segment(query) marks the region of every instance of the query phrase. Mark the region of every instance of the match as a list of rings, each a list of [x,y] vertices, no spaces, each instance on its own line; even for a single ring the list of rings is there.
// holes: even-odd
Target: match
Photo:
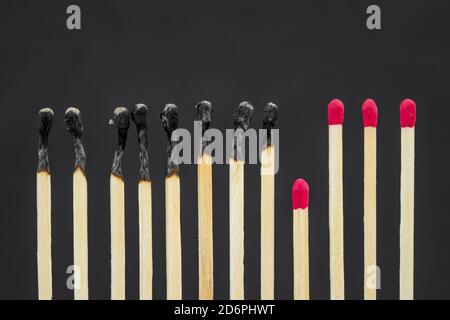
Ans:
[[[212,185],[212,157],[208,150],[209,141],[203,135],[206,130],[209,129],[211,123],[212,107],[210,102],[206,101],[202,101],[196,105],[197,118],[202,124],[202,139],[201,150],[198,161],[198,237],[199,265],[199,300],[212,300],[214,296],[213,249],[213,228]]]
[[[309,188],[307,182],[302,179],[297,179],[292,188],[293,223],[293,237],[294,269],[294,300],[309,300],[309,228],[308,224]]]
[[[229,184],[230,200],[229,204],[230,224],[230,300],[243,300],[245,296],[244,293],[244,176],[245,146],[244,133],[249,127],[254,108],[249,102],[242,102],[238,108],[234,115],[234,130],[235,130],[233,154],[229,164],[230,168]]]
[[[401,145],[401,168],[400,201],[401,212],[400,233],[400,300],[414,300],[414,169],[415,147],[416,106],[414,101],[410,99],[404,99],[400,106]]]
[[[38,111],[38,130],[39,134],[38,151],[37,180],[37,256],[38,278],[38,296],[39,300],[52,300],[52,266],[51,243],[51,179],[49,163],[48,146],[48,138],[52,125],[54,114],[52,110],[48,108],[44,108]]]
[[[340,100],[334,99],[328,105],[329,144],[329,221],[330,263],[330,300],[341,300],[345,299],[344,278],[344,250],[343,197],[342,138],[342,127],[344,116],[344,105]]]
[[[168,140],[167,155],[167,174],[165,180],[166,227],[166,266],[167,300],[181,300],[182,296],[182,264],[181,241],[180,201],[180,185],[179,166],[175,160],[176,154],[171,153],[177,141],[172,141],[172,134],[178,127],[178,108],[173,104],[167,104],[160,116],[162,120],[163,127],[167,135]]]
[[[378,111],[376,103],[371,99],[366,99],[362,106],[362,113],[364,129],[364,300],[376,300],[377,296],[378,271],[377,264],[377,234],[376,190],[377,154],[377,128]]]
[[[125,187],[122,169],[122,165],[130,119],[130,115],[128,109],[119,107],[114,110],[113,118],[109,122],[117,128],[118,136],[118,144],[114,155],[110,179],[110,199],[111,221],[111,300],[125,300],[125,196],[124,192]]]
[[[89,300],[88,275],[88,189],[86,175],[86,156],[81,137],[83,133],[83,126],[80,111],[76,108],[71,107],[66,110],[64,122],[65,121],[68,133],[72,135],[75,154],[75,163],[73,175],[73,221],[74,253],[74,262],[75,270],[78,274],[75,276],[74,295],[75,300]]]
[[[138,192],[139,212],[139,244],[140,278],[140,300],[152,300],[153,269],[152,246],[152,193],[149,166],[148,142],[147,133],[147,126],[148,108],[143,104],[136,104],[131,111],[131,117],[136,126],[138,139],[140,167],[139,172]]]
[[[275,151],[272,142],[272,136],[271,131],[275,126],[278,116],[278,107],[273,103],[268,103],[265,108],[265,115],[263,121],[263,127],[266,131],[266,143],[261,152],[261,240],[261,300],[274,300],[274,281],[275,253],[274,249],[275,219],[274,213],[275,209],[274,179],[275,171]]]

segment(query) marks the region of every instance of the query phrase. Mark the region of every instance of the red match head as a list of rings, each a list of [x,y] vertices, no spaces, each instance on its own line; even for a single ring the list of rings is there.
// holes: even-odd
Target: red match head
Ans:
[[[333,99],[328,105],[328,125],[341,125],[343,124],[344,114],[344,105],[341,100],[337,99]]]
[[[362,107],[362,111],[363,121],[364,127],[377,127],[378,111],[377,106],[374,100],[370,99],[366,99],[363,103]]]
[[[416,118],[416,105],[414,101],[410,99],[406,99],[401,102],[400,107],[400,124],[402,128],[408,127],[411,128],[415,126]]]
[[[309,205],[309,187],[306,181],[302,179],[297,179],[294,183],[293,187],[292,188],[292,205],[294,210],[297,209],[304,209],[308,207]]]

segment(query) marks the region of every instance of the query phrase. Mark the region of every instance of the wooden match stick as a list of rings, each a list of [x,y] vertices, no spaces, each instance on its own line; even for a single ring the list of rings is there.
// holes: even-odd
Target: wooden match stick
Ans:
[[[344,105],[340,100],[334,99],[329,103],[328,108],[329,142],[329,230],[330,234],[329,238],[330,244],[330,300],[342,300],[345,298],[344,279],[344,243],[343,239],[344,235],[343,214],[343,179],[342,156],[342,127],[344,115]]]
[[[199,300],[210,300],[214,299],[213,247],[213,228],[212,185],[212,157],[208,150],[208,141],[203,138],[204,132],[209,129],[211,122],[212,107],[210,102],[203,101],[196,105],[197,120],[202,122],[202,137],[201,152],[198,161],[198,237],[199,263]]]
[[[243,300],[245,296],[244,293],[244,171],[245,153],[244,132],[248,129],[254,109],[252,105],[248,102],[242,102],[238,108],[234,115],[234,130],[235,130],[233,155],[229,162],[230,168],[229,184],[230,192],[230,218],[230,300]]]
[[[68,108],[65,113],[65,121],[67,130],[72,136],[74,145],[75,157],[75,164],[73,176],[73,220],[74,252],[74,264],[76,273],[75,278],[74,296],[75,300],[89,300],[88,275],[88,197],[86,173],[86,156],[81,139],[83,132],[83,126],[80,111],[75,108]]]
[[[376,300],[378,277],[376,242],[377,223],[376,204],[376,173],[377,167],[376,163],[377,159],[376,154],[377,143],[376,130],[378,114],[377,104],[371,99],[366,99],[362,106],[362,111],[364,130],[364,296],[365,300]]]
[[[51,179],[48,152],[48,138],[52,125],[54,114],[50,108],[45,108],[38,111],[38,129],[39,133],[38,154],[37,177],[37,255],[38,277],[38,294],[39,300],[52,300],[52,271],[51,248]]]
[[[274,181],[275,169],[275,153],[271,138],[271,131],[275,126],[278,115],[278,107],[273,103],[267,103],[265,110],[265,114],[263,122],[263,127],[267,133],[267,141],[261,152],[261,240],[261,300],[274,300],[274,275],[275,259],[274,244],[275,222],[274,210],[275,206]]]
[[[167,175],[165,179],[166,227],[166,266],[167,300],[180,300],[182,297],[182,268],[181,233],[180,208],[180,186],[179,167],[176,160],[177,155],[171,153],[177,142],[172,140],[172,134],[178,127],[178,110],[176,106],[172,104],[167,104],[161,114],[163,127],[167,134],[168,141],[167,154]]]
[[[139,252],[140,268],[140,300],[152,300],[152,294],[153,261],[152,256],[152,193],[149,166],[148,144],[147,131],[147,122],[148,108],[143,104],[136,104],[131,111],[131,117],[136,126],[138,138],[139,154],[140,165],[138,186],[139,194],[138,198],[139,204],[139,240],[140,248]]]
[[[118,144],[115,152],[111,171],[110,182],[110,199],[111,221],[111,300],[125,300],[125,207],[124,180],[122,170],[122,163],[127,136],[127,132],[129,127],[130,115],[126,108],[120,107],[115,109],[113,117],[110,121],[111,124],[116,126],[118,134]]]
[[[297,179],[294,184],[292,190],[293,220],[293,241],[294,263],[294,300],[309,300],[309,233],[308,218],[309,196],[309,185],[302,179]]]
[[[414,171],[415,137],[416,109],[415,102],[410,99],[405,99],[400,106],[401,144],[401,188],[400,193],[401,211],[400,234],[400,300],[413,300],[414,298],[414,201]]]

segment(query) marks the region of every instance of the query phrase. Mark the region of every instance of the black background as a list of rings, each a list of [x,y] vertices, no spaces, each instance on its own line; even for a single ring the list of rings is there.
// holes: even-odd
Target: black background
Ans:
[[[14,1],[0,2],[0,61],[1,149],[0,166],[2,170],[0,230],[0,299],[37,299],[35,178],[37,151],[36,112],[41,107],[53,107],[56,115],[50,138],[50,157],[52,173],[53,281],[55,299],[72,299],[74,293],[66,288],[66,268],[73,263],[72,234],[72,185],[73,149],[70,136],[65,131],[63,113],[68,106],[81,108],[85,127],[84,142],[88,157],[90,298],[110,299],[109,172],[117,136],[115,130],[107,125],[114,107],[144,102],[151,108],[150,131],[151,174],[153,183],[154,277],[154,299],[165,299],[165,262],[164,187],[166,139],[158,116],[165,104],[171,102],[180,107],[180,125],[192,130],[195,104],[202,99],[211,100],[215,109],[213,126],[222,130],[232,127],[232,113],[241,100],[250,100],[256,108],[252,127],[261,128],[264,104],[271,100],[280,106],[280,169],[276,179],[276,299],[292,299],[292,246],[291,185],[297,176],[307,179],[311,188],[310,231],[311,299],[329,299],[327,140],[326,104],[334,97],[342,98],[346,106],[344,126],[344,198],[346,298],[363,299],[363,132],[360,108],[364,98],[373,97],[379,105],[378,159],[378,259],[381,270],[380,299],[398,299],[400,139],[398,105],[405,96],[415,99],[418,109],[416,136],[416,162],[415,295],[417,299],[450,299],[450,259],[447,247],[450,240],[449,154],[446,149],[448,108],[447,84],[450,74],[448,33],[450,26],[448,1],[202,1]],[[181,166],[183,271],[183,297],[197,299],[197,224],[196,165]],[[137,195],[138,159],[135,127],[131,126],[125,157],[126,195],[127,299],[138,299],[138,218]],[[259,299],[259,210],[260,192],[259,167],[248,165],[245,174],[245,278],[246,298]],[[214,169],[215,296],[219,299],[228,299],[228,166],[218,164]],[[82,31],[69,31],[66,27],[66,7],[71,4],[79,4],[82,11]],[[382,31],[369,31],[366,27],[366,7],[378,3],[382,12]]]

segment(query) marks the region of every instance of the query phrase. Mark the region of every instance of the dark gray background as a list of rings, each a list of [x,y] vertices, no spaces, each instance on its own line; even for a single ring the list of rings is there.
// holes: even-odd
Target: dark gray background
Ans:
[[[2,109],[0,165],[2,169],[0,231],[0,299],[37,299],[35,175],[37,152],[36,112],[41,107],[53,107],[56,115],[50,138],[50,155],[53,190],[53,267],[55,299],[71,299],[73,294],[66,286],[66,267],[72,263],[72,184],[73,152],[71,138],[65,131],[63,113],[68,106],[76,106],[81,109],[85,126],[84,144],[88,155],[90,298],[108,299],[110,294],[109,170],[116,141],[116,131],[107,125],[114,107],[144,102],[151,109],[150,130],[151,175],[153,180],[154,250],[154,298],[165,298],[164,183],[166,141],[158,116],[165,103],[176,103],[180,109],[180,125],[192,130],[195,104],[202,99],[211,100],[215,109],[213,126],[223,130],[232,127],[232,113],[241,100],[251,100],[255,107],[253,126],[260,129],[265,102],[272,101],[280,106],[280,170],[276,178],[276,299],[292,299],[292,248],[291,185],[296,177],[308,179],[311,190],[310,212],[311,298],[329,299],[327,140],[326,106],[329,100],[337,96],[345,102],[344,145],[344,184],[346,298],[360,300],[363,296],[363,134],[360,107],[366,97],[376,98],[380,112],[378,142],[378,254],[382,285],[378,296],[382,299],[398,299],[400,138],[398,107],[403,98],[410,97],[417,101],[416,166],[415,292],[418,299],[450,299],[450,261],[448,247],[450,240],[449,154],[446,146],[449,136],[446,126],[449,113],[448,80],[450,73],[448,32],[450,28],[448,1],[195,1],[14,1],[0,2],[0,104]],[[183,295],[189,299],[197,298],[197,223],[196,166],[181,166],[183,273]],[[135,129],[132,125],[125,156],[126,196],[127,299],[138,299],[138,218],[137,195],[138,159]],[[259,166],[246,167],[245,180],[245,276],[246,298],[259,299],[259,187]],[[228,167],[219,165],[214,167],[215,298],[228,299]],[[382,31],[368,31],[365,25],[367,5],[375,3],[382,8]],[[82,31],[66,30],[66,7],[74,2],[82,8]]]

